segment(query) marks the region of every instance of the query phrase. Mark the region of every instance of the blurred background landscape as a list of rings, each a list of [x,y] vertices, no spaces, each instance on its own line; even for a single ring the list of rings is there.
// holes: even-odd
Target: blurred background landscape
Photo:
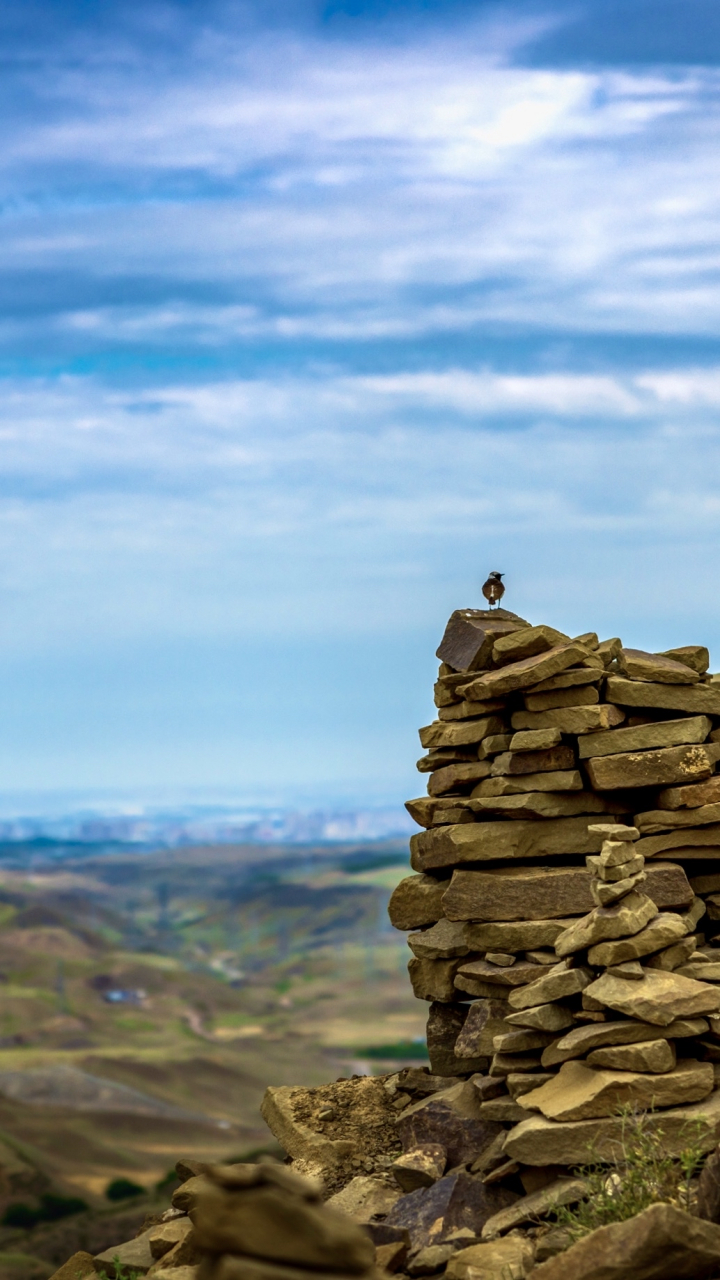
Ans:
[[[387,898],[407,867],[407,840],[185,844],[153,848],[143,844],[40,836],[0,845],[0,1218],[0,1275],[49,1276],[53,1266],[88,1239],[98,1248],[141,1220],[158,1195],[167,1197],[178,1155],[235,1159],[277,1150],[257,1111],[267,1084],[319,1084],[329,1079],[425,1063],[424,1008],[413,998],[407,980],[407,947],[387,922]]]

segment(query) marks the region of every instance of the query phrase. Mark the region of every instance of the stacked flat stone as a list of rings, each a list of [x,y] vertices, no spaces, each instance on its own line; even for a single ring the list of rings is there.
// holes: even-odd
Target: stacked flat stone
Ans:
[[[460,610],[451,617],[438,652],[441,662],[435,693],[438,719],[420,731],[428,794],[406,805],[422,832],[410,838],[413,874],[398,886],[389,905],[392,922],[410,932],[410,975],[416,996],[429,1001],[428,1048],[434,1075],[472,1076],[482,1098],[482,1115],[511,1129],[504,1142],[505,1157],[526,1164],[572,1164],[587,1158],[589,1147],[611,1160],[620,1136],[622,1104],[652,1109],[661,1118],[670,1148],[687,1145],[689,1120],[708,1151],[720,1138],[720,774],[720,677],[708,675],[709,651],[695,644],[657,654],[624,648],[619,638],[600,642],[595,632],[574,638],[499,610]]]

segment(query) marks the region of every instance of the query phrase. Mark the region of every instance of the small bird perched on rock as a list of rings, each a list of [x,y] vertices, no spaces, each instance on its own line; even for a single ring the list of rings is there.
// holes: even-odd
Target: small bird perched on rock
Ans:
[[[492,570],[482,587],[482,594],[489,603],[490,607],[498,606],[501,599],[505,592],[505,588],[501,580],[504,574]]]

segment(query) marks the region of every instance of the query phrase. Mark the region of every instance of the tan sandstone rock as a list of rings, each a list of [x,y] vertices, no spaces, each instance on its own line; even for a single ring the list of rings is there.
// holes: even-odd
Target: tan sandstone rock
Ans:
[[[548,1120],[567,1121],[600,1118],[616,1114],[621,1107],[628,1104],[646,1110],[700,1101],[712,1093],[714,1084],[712,1064],[691,1060],[682,1061],[675,1069],[663,1074],[652,1075],[641,1072],[597,1069],[576,1060],[565,1062],[552,1080],[541,1087],[522,1096],[518,1102],[524,1109],[540,1111]]]
[[[533,1280],[685,1280],[714,1274],[720,1264],[720,1226],[702,1221],[668,1204],[660,1203],[651,1206],[631,1219],[598,1229],[579,1241],[566,1251],[543,1263],[533,1271]]]
[[[642,982],[627,982],[606,973],[587,986],[587,994],[601,1004],[623,1014],[665,1027],[675,1019],[716,1012],[720,1007],[720,991],[704,983],[669,972],[654,969],[647,970]]]

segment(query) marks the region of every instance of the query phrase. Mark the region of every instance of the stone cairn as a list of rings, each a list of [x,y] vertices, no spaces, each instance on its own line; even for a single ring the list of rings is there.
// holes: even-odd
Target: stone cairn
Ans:
[[[438,720],[420,731],[428,795],[408,802],[408,812],[424,830],[411,838],[412,875],[400,883],[390,902],[391,920],[409,933],[411,982],[417,997],[429,1001],[428,1046],[432,1074],[471,1079],[480,1097],[479,1116],[503,1126],[494,1154],[498,1181],[514,1167],[574,1166],[595,1157],[610,1161],[620,1152],[622,1105],[651,1110],[671,1154],[687,1147],[689,1126],[707,1152],[720,1138],[720,890],[720,676],[708,675],[708,649],[695,644],[653,655],[589,633],[575,638],[498,610],[461,610],[452,615],[437,653],[441,661],[435,692]]]

